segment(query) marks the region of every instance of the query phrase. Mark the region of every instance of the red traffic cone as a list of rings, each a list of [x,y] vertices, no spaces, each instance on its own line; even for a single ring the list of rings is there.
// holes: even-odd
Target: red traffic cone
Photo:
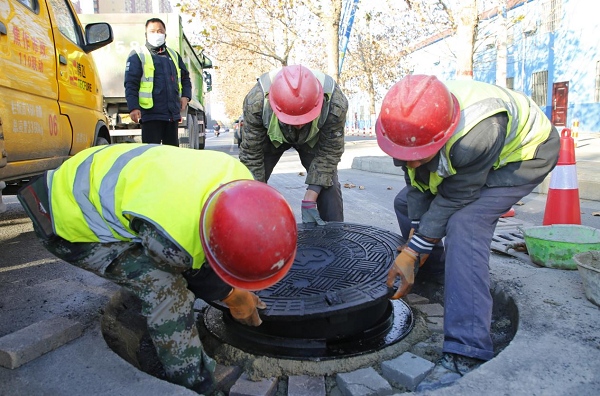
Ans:
[[[570,129],[563,129],[561,133],[559,159],[556,167],[552,172],[543,222],[543,225],[562,224],[581,224],[581,218],[575,155],[574,139],[572,138]]]
[[[512,208],[510,210],[501,216],[499,217],[503,218],[510,217],[514,217],[515,215],[515,210],[516,209]]]

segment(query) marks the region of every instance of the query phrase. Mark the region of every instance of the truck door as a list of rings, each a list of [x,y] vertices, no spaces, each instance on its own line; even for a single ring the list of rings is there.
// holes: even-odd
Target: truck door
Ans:
[[[93,109],[101,109],[101,96],[94,71],[95,67],[91,55],[86,54],[82,48],[84,44],[83,33],[68,0],[47,0],[50,12],[56,50],[58,77],[58,96],[61,113],[67,116],[73,132],[73,146],[72,153],[93,145],[95,128],[98,117]]]
[[[54,126],[59,115],[54,45],[52,39],[52,31],[47,10],[44,4],[34,0],[4,0],[0,9],[0,31],[0,118],[4,135],[4,142],[8,164],[21,162],[27,167],[30,160],[44,160],[68,155],[70,148],[70,129],[66,141],[62,129]]]

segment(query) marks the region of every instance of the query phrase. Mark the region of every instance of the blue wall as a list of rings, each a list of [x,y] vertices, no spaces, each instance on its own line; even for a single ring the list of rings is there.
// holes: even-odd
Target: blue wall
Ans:
[[[538,0],[531,0],[507,12],[507,19],[512,27],[509,31],[513,37],[513,43],[508,45],[507,77],[514,77],[514,89],[519,90],[531,95],[532,73],[548,70],[547,106],[541,107],[547,116],[551,117],[552,90],[555,82],[569,82],[567,126],[571,126],[577,119],[580,123],[580,132],[600,132],[600,103],[594,102],[597,63],[600,59],[600,19],[592,6],[595,1],[589,0],[563,0],[560,20],[557,29],[551,33],[544,33],[541,25],[542,13],[542,2]],[[414,72],[433,74],[445,79],[452,78],[455,72],[455,61],[449,50],[455,37],[448,37],[415,52],[412,57],[414,64]],[[496,81],[496,46],[483,44],[474,56],[474,79],[492,83]],[[498,17],[485,21],[481,21],[479,37],[492,37],[491,43],[495,43],[493,37]],[[530,31],[535,27],[535,32],[524,36],[523,31]]]

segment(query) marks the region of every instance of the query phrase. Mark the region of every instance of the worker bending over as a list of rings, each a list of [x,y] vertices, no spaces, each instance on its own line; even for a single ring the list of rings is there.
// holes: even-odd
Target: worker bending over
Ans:
[[[258,181],[267,182],[274,168],[285,151],[293,147],[298,152],[302,164],[307,171],[306,183],[308,187],[301,205],[302,219],[303,223],[315,223],[322,225],[327,221],[343,221],[343,203],[340,184],[338,180],[337,166],[344,151],[344,130],[348,103],[346,98],[332,77],[299,65],[285,67],[263,74],[244,99],[243,109],[244,125],[244,137],[240,147],[240,161],[248,167]]]
[[[392,288],[396,278],[401,280],[393,298],[400,298],[409,292],[419,267],[426,263],[425,269],[431,277],[445,272],[443,356],[429,376],[420,384],[419,389],[434,389],[445,385],[493,357],[493,346],[490,334],[492,303],[488,268],[491,242],[499,217],[542,182],[557,162],[560,144],[557,131],[537,105],[523,94],[494,85],[473,81],[450,81],[443,83],[433,76],[409,75],[394,85],[385,96],[376,126],[379,147],[403,167],[407,186],[395,197],[394,205],[402,233],[408,240],[389,272],[387,284]]]
[[[194,294],[206,300],[221,300],[228,306],[233,317],[246,325],[258,326],[261,322],[257,309],[266,307],[250,290],[265,289],[282,278],[293,263],[297,240],[296,223],[291,209],[281,194],[271,187],[253,180],[250,171],[237,160],[223,153],[211,151],[199,151],[159,145],[128,144],[92,147],[79,153],[55,169],[32,181],[19,192],[19,198],[33,222],[35,231],[50,252],[73,265],[92,272],[124,287],[140,298],[151,338],[169,380],[200,392],[208,392],[213,386],[214,361],[203,351],[193,313]],[[203,172],[190,172],[194,168]]]

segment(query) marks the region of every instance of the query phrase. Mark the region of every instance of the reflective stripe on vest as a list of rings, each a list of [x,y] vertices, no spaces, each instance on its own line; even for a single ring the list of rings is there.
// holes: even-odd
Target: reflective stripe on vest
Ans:
[[[264,99],[262,120],[271,141],[277,147],[284,143],[288,143],[283,134],[279,125],[279,121],[271,107],[268,97],[270,87],[274,78],[282,68],[277,68],[261,76],[258,81],[263,91]],[[331,97],[335,88],[335,82],[333,78],[319,71],[308,69],[312,72],[322,85],[324,94],[324,102],[319,117],[312,121],[311,125],[311,129],[306,140],[306,142],[311,148],[315,146],[318,140],[318,133],[320,129],[324,124],[328,116],[331,103]]]
[[[56,234],[72,242],[94,242],[139,241],[136,231],[132,229],[130,223],[133,218],[144,219],[155,226],[162,234],[192,258],[194,268],[200,268],[205,259],[199,236],[199,222],[201,210],[210,193],[224,183],[241,179],[253,179],[250,171],[236,159],[220,152],[186,150],[168,146],[136,144],[95,147],[82,151],[67,161],[49,176],[51,217]],[[208,171],[199,174],[193,169],[204,169]]]
[[[551,130],[551,123],[538,106],[532,100],[522,93],[513,91],[490,84],[479,82],[478,81],[451,81],[444,83],[456,97],[459,102],[461,110],[461,115],[459,123],[448,142],[441,148],[437,172],[431,172],[428,185],[415,179],[416,169],[407,168],[412,185],[421,191],[430,190],[433,194],[437,194],[437,188],[444,178],[454,175],[456,171],[450,162],[450,151],[454,143],[469,132],[481,121],[496,114],[504,112],[508,115],[508,123],[504,146],[498,159],[495,163],[493,169],[497,169],[511,162],[518,162],[533,159],[539,145],[546,141]]]
[[[148,109],[153,107],[153,98],[152,96],[154,80],[154,73],[155,69],[152,55],[147,47],[143,46],[143,53],[137,53],[142,63],[143,74],[140,81],[139,96],[139,103],[142,108]],[[176,52],[169,48],[165,47],[169,54],[171,60],[174,64],[177,72],[177,77],[179,89],[179,96],[181,97],[182,92],[181,73],[179,65],[179,56]]]

